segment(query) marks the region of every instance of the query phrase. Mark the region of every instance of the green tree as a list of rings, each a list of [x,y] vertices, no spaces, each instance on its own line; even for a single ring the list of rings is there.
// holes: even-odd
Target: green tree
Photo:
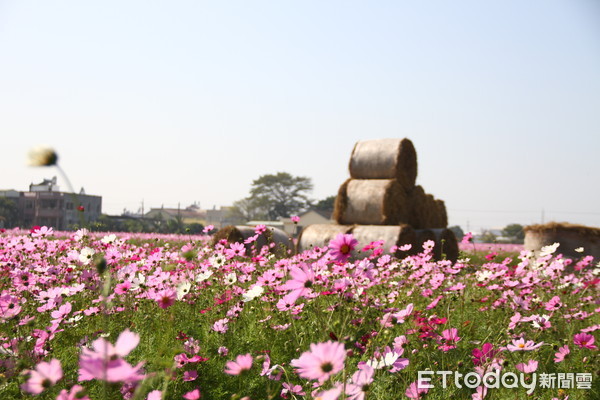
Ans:
[[[463,238],[465,234],[463,230],[460,226],[456,225],[448,228],[450,230],[455,234],[455,236],[459,241]]]
[[[18,210],[16,202],[11,199],[4,197],[0,197],[0,227],[12,228],[17,225],[18,217]]]
[[[503,236],[509,237],[510,238],[514,241],[519,242],[523,240],[524,238],[525,232],[524,234],[523,226],[519,224],[514,223],[506,226],[502,231]]]
[[[248,200],[259,209],[263,210],[269,219],[274,220],[280,217],[286,217],[303,212],[310,206],[311,201],[308,197],[308,193],[312,191],[313,185],[311,179],[307,177],[297,177],[285,172],[277,172],[279,173],[263,175],[253,181],[250,193]]]
[[[234,202],[233,205],[227,214],[227,217],[232,217],[236,218],[238,217],[247,221],[254,220],[264,219],[267,217],[265,209],[258,203],[257,199],[250,197],[248,197]]]
[[[314,206],[315,209],[321,211],[332,212],[334,208],[334,204],[335,202],[336,196],[330,196],[317,202]]]

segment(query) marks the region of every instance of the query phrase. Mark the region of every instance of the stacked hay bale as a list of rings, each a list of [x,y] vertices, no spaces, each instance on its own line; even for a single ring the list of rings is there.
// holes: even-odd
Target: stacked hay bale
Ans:
[[[600,228],[567,223],[550,222],[545,224],[536,225],[532,225],[524,227],[525,235],[524,244],[524,248],[539,254],[542,247],[551,245],[559,242],[559,246],[554,254],[562,254],[566,257],[576,259],[586,256],[593,256],[595,260],[600,259]]]
[[[298,250],[302,251],[315,246],[324,246],[335,236],[331,232],[353,233],[361,248],[376,240],[384,240],[384,247],[387,251],[393,245],[399,246],[409,243],[413,245],[413,249],[419,251],[424,240],[435,239],[436,245],[434,253],[438,258],[444,253],[446,257],[455,261],[458,254],[457,238],[449,239],[453,233],[447,229],[447,215],[444,202],[427,193],[421,186],[415,185],[417,174],[417,157],[415,149],[411,141],[405,138],[361,141],[356,143],[352,152],[349,165],[350,178],[340,186],[334,207],[333,218],[338,225],[322,234],[317,233],[327,228],[319,226],[311,226],[306,228],[299,238]],[[429,231],[419,234],[415,229]]]

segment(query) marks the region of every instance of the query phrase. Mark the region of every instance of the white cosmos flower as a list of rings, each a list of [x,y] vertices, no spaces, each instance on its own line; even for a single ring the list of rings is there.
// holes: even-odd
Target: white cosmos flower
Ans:
[[[540,257],[543,257],[552,254],[556,251],[560,244],[558,243],[554,243],[554,244],[542,247],[540,253]]]
[[[250,301],[260,296],[264,293],[264,289],[262,286],[258,285],[254,285],[254,286],[242,295],[243,301],[246,302]]]
[[[209,260],[212,265],[217,268],[223,266],[226,262],[227,261],[225,256],[221,254],[217,254],[210,258]]]
[[[584,249],[583,247],[579,247],[573,250],[577,251],[575,252],[581,253],[585,250]]]
[[[237,282],[237,278],[236,274],[232,272],[224,276],[224,283],[227,285],[231,285]]]
[[[138,273],[138,275],[131,280],[131,285],[130,290],[136,290],[140,289],[140,285],[143,285],[146,281],[146,279],[144,275],[140,273]]]
[[[117,239],[117,238],[115,234],[109,234],[111,235],[104,236],[101,240],[102,242],[106,244],[110,244],[114,243]]]
[[[196,280],[197,282],[201,282],[206,280],[210,278],[213,274],[213,272],[209,270],[208,270],[201,273],[196,276]]]
[[[380,369],[388,366],[392,366],[400,356],[398,353],[391,351],[393,352],[387,352],[384,357],[382,357],[378,359],[370,359],[365,363],[375,369]]]
[[[95,253],[95,252],[92,248],[86,247],[81,250],[79,257],[79,260],[85,265],[89,264],[92,260]]]
[[[191,287],[191,283],[188,281],[184,281],[186,282],[183,282],[178,285],[176,290],[177,294],[177,300],[180,300],[190,291]]]

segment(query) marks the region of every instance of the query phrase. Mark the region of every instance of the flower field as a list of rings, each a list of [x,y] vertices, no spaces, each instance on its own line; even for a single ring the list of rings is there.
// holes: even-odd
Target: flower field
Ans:
[[[323,248],[281,258],[272,245],[257,250],[253,244],[266,228],[260,225],[245,245],[221,242],[211,246],[209,236],[141,235],[54,231],[46,226],[30,231],[11,230],[0,234],[0,399],[255,399],[526,399],[600,399],[600,359],[596,340],[600,326],[600,266],[590,257],[574,260],[561,258],[550,245],[537,258],[524,251],[490,249],[483,261],[471,261],[468,247],[456,263],[432,260],[432,242],[425,242],[419,254],[400,259],[385,254],[377,241],[361,251],[361,260],[350,257],[357,242],[349,235],[342,235]]]

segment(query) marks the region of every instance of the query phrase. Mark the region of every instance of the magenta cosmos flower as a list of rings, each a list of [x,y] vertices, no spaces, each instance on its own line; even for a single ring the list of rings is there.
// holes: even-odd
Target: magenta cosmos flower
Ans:
[[[586,333],[580,333],[575,335],[574,336],[574,343],[580,347],[581,348],[585,348],[594,350],[598,348],[595,344],[594,346],[595,339],[593,335]]]
[[[20,387],[24,390],[32,394],[40,394],[46,389],[54,385],[63,377],[63,373],[60,361],[56,359],[53,359],[49,362],[41,362],[36,366],[35,370],[29,370],[30,375],[28,380]]]
[[[250,353],[243,355],[238,355],[235,361],[227,361],[224,372],[230,375],[239,375],[243,372],[251,369],[253,362],[253,358]]]
[[[329,246],[331,256],[337,261],[342,262],[346,262],[351,255],[351,253],[358,244],[358,241],[350,234],[339,234],[336,238],[330,241]]]
[[[341,371],[344,367],[346,352],[343,344],[339,342],[328,341],[323,343],[314,343],[310,345],[310,351],[304,352],[299,359],[295,359],[291,361],[291,365],[296,368],[296,372],[300,377],[312,380],[316,379],[321,383],[325,382],[331,376]]]

